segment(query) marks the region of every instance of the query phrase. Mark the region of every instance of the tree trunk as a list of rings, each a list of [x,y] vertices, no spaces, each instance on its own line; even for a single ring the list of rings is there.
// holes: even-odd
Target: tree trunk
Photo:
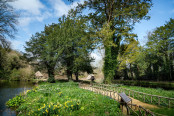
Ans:
[[[67,69],[66,73],[67,71],[67,76],[68,80],[72,80],[72,72],[71,71]]]
[[[106,44],[105,48],[105,52],[104,65],[104,78],[105,76],[104,82],[107,83],[111,83],[112,79],[116,76],[117,65],[118,63],[117,58],[120,45],[121,36],[120,36],[116,38],[114,36],[112,40],[115,45],[116,46],[107,46]]]
[[[76,77],[76,81],[80,80],[78,78],[79,75],[77,71],[75,74]]]
[[[130,62],[130,67],[131,79],[134,79],[132,68],[132,64]]]
[[[49,66],[47,67],[48,73],[48,77],[49,75],[48,82],[54,83],[55,82],[54,75],[54,68],[53,68]]]
[[[174,80],[174,72],[173,65],[174,67],[173,61],[174,57],[172,56],[174,56],[174,52],[172,53],[170,53],[170,79],[173,80]]]

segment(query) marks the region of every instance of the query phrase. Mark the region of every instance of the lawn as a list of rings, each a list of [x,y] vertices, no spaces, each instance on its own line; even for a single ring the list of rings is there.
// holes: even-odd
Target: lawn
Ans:
[[[58,82],[56,83],[51,83],[53,84],[48,83],[44,83],[33,89],[28,91],[25,95],[21,94],[12,99],[7,102],[7,106],[9,107],[16,108],[16,112],[17,110],[21,116],[26,115],[37,115],[42,116],[57,115],[66,116],[68,115],[77,116],[81,115],[86,116],[96,115],[94,116],[115,115],[119,115],[121,112],[119,108],[119,103],[114,100],[109,98],[109,97],[94,93],[90,91],[79,88],[77,84],[73,82],[69,82],[63,83]]]
[[[131,86],[127,86],[125,85],[120,87],[125,88],[127,88],[128,89],[137,91],[146,93],[156,95],[168,97],[174,98],[174,90],[166,90],[159,88],[149,88],[145,87]]]

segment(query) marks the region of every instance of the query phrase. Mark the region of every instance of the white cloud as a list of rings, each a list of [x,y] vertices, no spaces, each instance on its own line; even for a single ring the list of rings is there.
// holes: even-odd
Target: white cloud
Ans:
[[[67,15],[69,10],[72,8],[74,8],[79,4],[77,3],[82,3],[85,1],[83,0],[77,1],[72,3],[72,4],[69,5],[65,4],[66,3],[62,1],[64,0],[49,0],[54,9],[54,14],[58,17],[62,16],[63,15]]]
[[[31,22],[36,21],[41,22],[45,19],[52,17],[52,15],[49,11],[49,9],[44,6],[40,1],[41,0],[19,0],[15,1],[9,4],[11,4],[17,11],[21,11],[20,12],[19,22],[20,26],[24,27],[28,26]]]
[[[85,1],[83,0],[76,1],[71,4],[67,5],[63,0],[49,0],[48,3],[50,3],[51,7],[51,10],[50,8],[45,6],[40,0],[18,0],[11,3],[10,3],[17,11],[21,11],[20,12],[19,22],[20,26],[24,27],[28,26],[31,22],[36,21],[41,22],[46,19],[53,17],[53,16],[58,18],[59,17],[65,14],[66,16],[68,13],[68,12],[71,8],[75,8],[78,4],[78,3],[82,3]]]
[[[18,0],[11,3],[11,4],[15,9],[19,10],[23,10],[30,13],[34,15],[38,15],[42,12],[40,10],[44,8],[44,5],[38,0]]]
[[[27,26],[32,20],[32,18],[30,17],[23,17],[19,19],[19,24],[22,26]]]
[[[16,40],[11,40],[11,44],[13,49],[18,50],[22,50],[23,48],[23,46],[25,42],[24,41]]]

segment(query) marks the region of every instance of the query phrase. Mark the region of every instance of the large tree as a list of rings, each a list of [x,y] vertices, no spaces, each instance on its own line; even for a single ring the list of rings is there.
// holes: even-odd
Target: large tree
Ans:
[[[68,17],[63,16],[63,17],[59,19],[59,23],[46,26],[44,31],[40,33],[36,33],[35,35],[31,37],[30,41],[26,43],[26,50],[29,58],[38,60],[38,62],[42,62],[46,68],[47,68],[50,82],[54,82],[54,76],[55,68],[60,67],[60,66],[65,68],[68,79],[72,79],[72,74],[76,74],[76,80],[78,80],[78,78],[79,72],[83,71],[92,72],[92,68],[90,64],[92,60],[89,56],[89,55],[92,50],[92,41],[88,40],[89,36],[85,22],[85,20],[72,18],[68,16]]]
[[[59,60],[59,56],[62,52],[63,46],[63,41],[60,35],[62,34],[61,30],[61,26],[57,24],[51,24],[53,25],[45,26],[44,32],[43,30],[41,33],[37,33],[31,37],[30,41],[28,42],[26,42],[26,46],[25,49],[28,53],[28,58],[32,59],[36,59],[39,62],[43,64],[47,69],[48,74],[49,78],[48,82],[54,82],[54,72],[56,65]]]
[[[152,32],[149,33],[148,38],[147,47],[147,51],[149,54],[149,59],[151,59],[151,66],[149,66],[153,68],[151,68],[152,76],[154,77],[158,80],[172,80],[174,79],[173,74],[174,76],[174,63],[173,65],[174,53],[174,19],[170,19],[164,26],[161,26],[157,28]]]
[[[9,72],[7,68],[5,67],[8,67],[8,60],[7,62],[8,57],[7,55],[11,50],[10,46],[10,42],[8,41],[7,40],[8,36],[10,38],[14,38],[14,34],[17,30],[16,29],[17,20],[18,16],[17,15],[14,11],[13,7],[9,5],[9,2],[13,2],[13,0],[0,0],[0,73],[1,77],[0,78],[4,78],[7,77],[8,79],[9,75]]]
[[[84,2],[84,4],[82,4],[77,7],[77,12],[79,9],[79,11],[86,8],[91,10],[91,11],[88,15],[84,16],[84,17],[88,18],[92,26],[95,28],[98,35],[97,37],[101,40],[104,45],[105,52],[104,65],[104,70],[105,82],[110,83],[113,77],[116,76],[116,71],[118,62],[117,60],[118,54],[120,47],[121,41],[125,40],[129,40],[131,38],[135,36],[135,34],[131,33],[132,28],[133,30],[133,25],[143,19],[149,19],[149,16],[147,16],[149,10],[152,5],[151,0],[89,0]]]
[[[91,53],[93,47],[92,47],[94,42],[92,41],[89,34],[88,35],[89,31],[88,27],[85,22],[86,22],[86,20],[82,18],[78,18],[74,16],[71,16],[74,14],[69,13],[69,16],[65,17],[65,16],[61,19],[59,20],[62,28],[62,32],[65,33],[61,36],[64,38],[64,47],[65,45],[62,55],[62,59],[60,63],[65,67],[68,79],[72,79],[72,74],[75,74],[76,78],[76,80],[78,80],[78,76],[80,72],[86,72],[90,73],[92,72],[92,68],[90,64],[90,63],[93,59],[92,58],[91,59],[89,54]]]

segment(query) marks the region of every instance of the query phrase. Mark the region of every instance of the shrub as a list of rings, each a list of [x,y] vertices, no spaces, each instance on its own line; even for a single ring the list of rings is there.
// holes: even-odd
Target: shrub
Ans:
[[[19,70],[15,69],[13,69],[10,75],[10,80],[30,80],[34,78],[34,73],[32,69],[30,68],[32,67],[27,66],[29,67],[21,68]]]
[[[7,107],[10,107],[15,108],[20,106],[21,104],[21,103],[25,102],[25,101],[22,96],[19,95],[15,97],[12,99],[8,99],[10,100],[6,102]]]

